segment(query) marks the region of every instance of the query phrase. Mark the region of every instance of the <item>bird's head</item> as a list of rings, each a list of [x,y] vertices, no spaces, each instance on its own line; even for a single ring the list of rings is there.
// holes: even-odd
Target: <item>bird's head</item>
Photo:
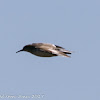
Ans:
[[[31,52],[31,51],[34,47],[30,45],[27,45],[23,47],[24,48],[16,52],[17,53],[23,51]]]

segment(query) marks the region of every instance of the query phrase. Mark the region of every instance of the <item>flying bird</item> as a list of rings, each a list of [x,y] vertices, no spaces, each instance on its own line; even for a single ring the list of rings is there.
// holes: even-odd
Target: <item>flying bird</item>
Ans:
[[[46,43],[33,43],[28,45],[27,45],[23,47],[24,48],[16,52],[17,53],[23,51],[25,51],[40,57],[49,57],[58,56],[71,57],[66,54],[70,54],[73,52],[64,49],[63,47],[57,45]]]

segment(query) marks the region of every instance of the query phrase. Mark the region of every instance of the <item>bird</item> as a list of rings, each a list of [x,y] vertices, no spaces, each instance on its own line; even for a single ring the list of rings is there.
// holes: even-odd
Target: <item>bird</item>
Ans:
[[[16,52],[17,53],[23,51],[25,51],[40,57],[52,57],[57,56],[70,57],[70,56],[66,54],[70,54],[73,52],[64,49],[63,47],[56,45],[48,43],[34,43],[26,45],[23,47],[24,48]]]

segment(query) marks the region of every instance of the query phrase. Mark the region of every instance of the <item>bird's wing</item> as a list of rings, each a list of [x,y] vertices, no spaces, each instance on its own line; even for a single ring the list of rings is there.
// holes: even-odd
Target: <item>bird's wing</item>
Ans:
[[[52,52],[52,54],[57,54],[55,55],[66,57],[71,57],[62,52],[57,50],[49,49],[50,52]]]
[[[63,47],[56,45],[55,44],[56,48],[58,48],[61,49],[59,48],[65,49]]]
[[[36,46],[34,47],[36,48],[45,49],[49,49],[50,48],[55,49],[57,47],[55,45],[47,43],[33,43],[32,45]]]
[[[57,50],[62,52],[66,54],[71,54],[72,52],[64,49],[64,48],[57,45],[55,45]]]

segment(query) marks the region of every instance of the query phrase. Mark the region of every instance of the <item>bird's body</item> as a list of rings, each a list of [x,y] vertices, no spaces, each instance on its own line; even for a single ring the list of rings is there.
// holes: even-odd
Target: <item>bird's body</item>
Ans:
[[[31,53],[37,56],[43,57],[47,57],[60,56],[71,57],[66,54],[71,54],[71,52],[66,50],[63,48],[59,46],[53,44],[45,43],[33,43],[28,45],[27,45],[23,47],[23,49],[17,52],[15,53],[17,53],[21,51],[26,51]]]

